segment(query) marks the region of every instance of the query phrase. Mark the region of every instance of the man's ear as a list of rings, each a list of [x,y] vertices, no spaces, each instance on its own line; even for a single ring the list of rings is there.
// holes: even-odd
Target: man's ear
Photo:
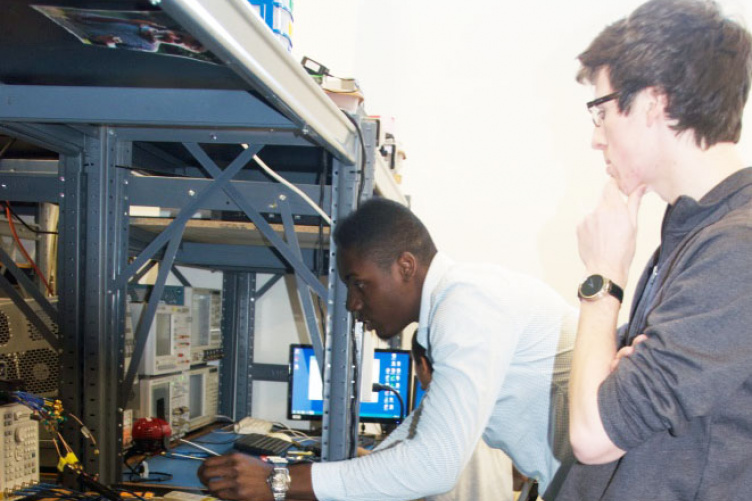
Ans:
[[[427,358],[418,356],[416,359],[416,374],[418,377],[422,387],[426,389],[425,387],[431,382],[432,377],[431,368],[429,362]]]
[[[418,266],[417,257],[408,251],[404,251],[397,259],[397,264],[400,275],[404,281],[410,281],[416,274]]]
[[[646,100],[647,125],[649,126],[653,125],[659,121],[668,121],[667,111],[668,103],[668,98],[665,92],[658,87],[652,86],[643,90]]]
[[[431,370],[430,368],[428,359],[425,357],[419,357],[418,360],[421,367],[421,370],[426,374],[430,374]]]

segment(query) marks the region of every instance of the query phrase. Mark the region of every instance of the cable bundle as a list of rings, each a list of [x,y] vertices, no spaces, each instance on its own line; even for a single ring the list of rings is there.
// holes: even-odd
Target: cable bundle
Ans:
[[[33,418],[37,419],[50,433],[53,443],[59,457],[58,469],[61,473],[68,466],[78,473],[83,473],[83,469],[78,459],[70,446],[60,432],[60,427],[71,418],[79,424],[81,434],[90,441],[94,449],[94,454],[99,454],[98,446],[95,438],[91,432],[78,417],[71,413],[65,412],[61,401],[59,400],[42,397],[23,391],[12,391],[12,401],[25,406],[34,412]]]

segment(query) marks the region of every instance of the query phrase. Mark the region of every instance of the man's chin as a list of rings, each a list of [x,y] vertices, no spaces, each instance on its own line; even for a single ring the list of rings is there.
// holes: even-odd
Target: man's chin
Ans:
[[[399,333],[399,331],[395,332],[386,331],[380,328],[375,328],[374,330],[376,333],[377,337],[378,337],[383,340],[388,340],[392,338]]]

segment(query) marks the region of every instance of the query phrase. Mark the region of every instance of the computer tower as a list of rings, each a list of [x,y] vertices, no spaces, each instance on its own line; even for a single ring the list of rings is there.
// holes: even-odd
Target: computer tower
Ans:
[[[59,356],[57,347],[51,346],[47,340],[11,299],[0,299],[0,379],[24,381],[23,391],[46,397],[57,395],[60,378]],[[42,320],[57,337],[58,325],[45,313],[36,301],[27,298],[26,303]],[[57,304],[57,298],[51,298],[50,303]]]

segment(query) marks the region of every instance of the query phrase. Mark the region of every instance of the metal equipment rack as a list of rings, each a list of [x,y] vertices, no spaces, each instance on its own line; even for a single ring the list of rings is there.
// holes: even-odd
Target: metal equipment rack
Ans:
[[[256,153],[323,207],[334,223],[372,193],[376,126],[339,110],[277,41],[244,0],[4,0],[0,28],[0,141],[15,141],[0,164],[0,200],[59,204],[58,282],[59,304],[54,308],[0,249],[0,260],[50,315],[58,318],[59,336],[46,332],[49,340],[59,342],[61,367],[60,396],[65,408],[78,415],[99,440],[99,455],[72,432],[68,437],[87,471],[106,484],[120,482],[122,463],[122,413],[149,327],[167,277],[176,264],[219,269],[224,272],[225,357],[222,369],[222,412],[238,417],[250,414],[252,379],[286,379],[284,367],[253,363],[254,301],[271,286],[256,288],[256,273],[284,274],[294,272],[307,327],[323,368],[324,394],[328,406],[323,425],[323,459],[336,460],[350,456],[353,443],[354,355],[351,319],[345,308],[346,290],[335,274],[336,249],[325,231],[319,241],[320,216],[289,189],[261,174],[252,161]],[[85,45],[30,7],[40,3],[71,7],[162,11],[193,35],[223,63],[217,64],[158,54]],[[124,367],[124,324],[126,287],[157,260],[161,266],[142,325],[136,326],[136,344],[130,371]],[[132,204],[176,209],[175,217],[156,230],[152,224],[128,218]],[[204,223],[191,219],[198,210],[209,211],[217,224],[214,229],[195,230]],[[325,330],[316,318],[313,294],[326,304]],[[23,302],[6,277],[0,276],[0,286],[18,302]],[[232,232],[240,241],[210,233],[218,228]],[[234,222],[215,220],[231,216]]]

